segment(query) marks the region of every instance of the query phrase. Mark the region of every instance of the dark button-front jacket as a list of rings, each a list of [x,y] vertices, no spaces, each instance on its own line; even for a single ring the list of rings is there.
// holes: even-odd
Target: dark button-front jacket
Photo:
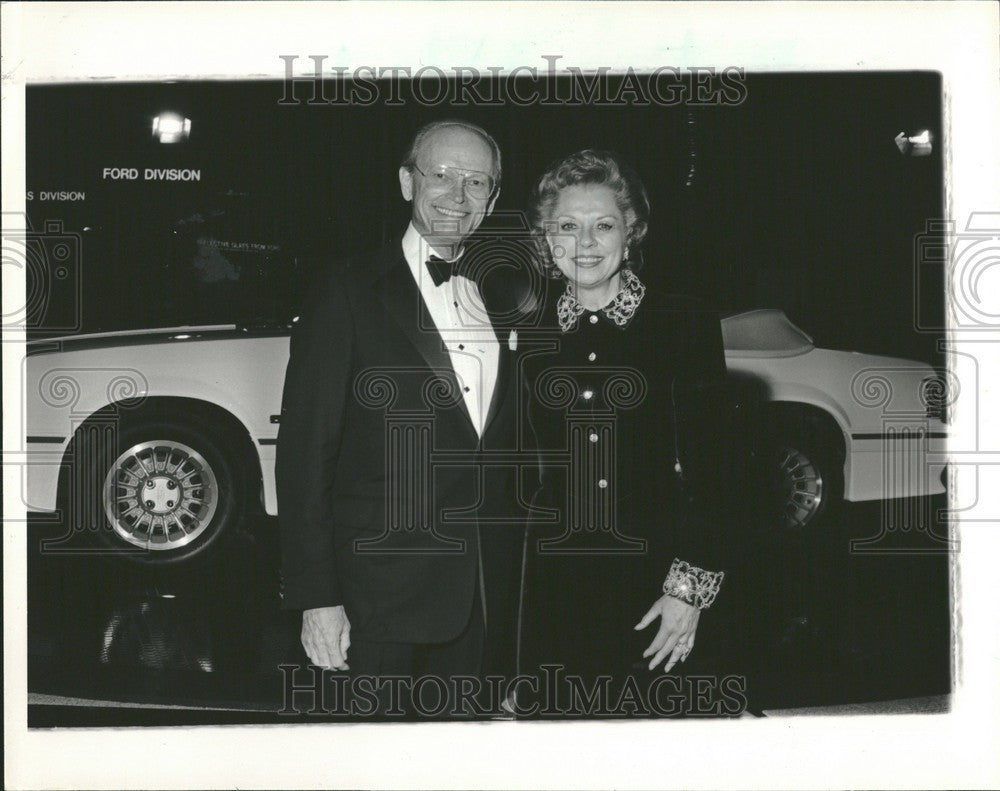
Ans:
[[[544,312],[550,331],[533,338],[532,348],[524,350],[524,373],[531,389],[529,413],[538,441],[542,472],[529,551],[562,554],[605,552],[636,557],[635,572],[642,578],[627,581],[655,594],[675,557],[708,571],[721,571],[727,564],[726,518],[720,505],[720,490],[726,479],[722,412],[725,408],[725,362],[718,314],[690,298],[660,294],[643,289],[641,301],[630,300],[623,310],[567,311],[562,288],[554,288]]]

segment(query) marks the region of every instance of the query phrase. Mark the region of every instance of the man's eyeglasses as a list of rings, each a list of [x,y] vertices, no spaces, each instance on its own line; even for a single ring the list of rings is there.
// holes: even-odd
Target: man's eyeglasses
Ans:
[[[437,166],[425,172],[414,164],[414,168],[433,185],[442,189],[452,189],[456,183],[460,183],[468,197],[480,199],[488,199],[495,189],[495,180],[489,175],[481,172],[464,170],[448,166]]]

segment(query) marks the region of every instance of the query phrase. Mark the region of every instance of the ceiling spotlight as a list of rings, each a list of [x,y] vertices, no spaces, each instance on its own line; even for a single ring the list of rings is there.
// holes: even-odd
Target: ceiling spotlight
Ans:
[[[922,130],[915,135],[909,136],[904,132],[900,132],[894,139],[896,145],[902,154],[916,157],[931,155],[932,151],[932,146],[931,133],[927,130]]]
[[[190,136],[191,124],[190,120],[174,113],[162,113],[152,120],[152,134],[160,143],[171,144],[185,140]]]

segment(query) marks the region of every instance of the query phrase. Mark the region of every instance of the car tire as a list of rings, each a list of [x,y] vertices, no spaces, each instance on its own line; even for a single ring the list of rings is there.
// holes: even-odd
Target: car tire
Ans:
[[[843,494],[842,466],[831,444],[816,427],[807,422],[785,430],[769,445],[768,464],[771,469],[771,500],[774,504],[775,518],[780,529],[797,533],[811,529],[830,508],[831,503],[839,502]]]
[[[71,512],[78,525],[88,525],[108,557],[149,565],[171,565],[205,559],[216,554],[238,529],[244,511],[246,486],[239,464],[227,447],[235,446],[197,422],[163,417],[145,419],[131,418],[116,431],[113,420],[78,436],[74,456],[75,479],[87,490],[72,500]]]

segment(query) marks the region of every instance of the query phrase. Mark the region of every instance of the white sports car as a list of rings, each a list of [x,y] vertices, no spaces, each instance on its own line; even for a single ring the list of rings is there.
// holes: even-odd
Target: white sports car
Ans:
[[[727,366],[731,378],[747,379],[756,385],[761,402],[761,434],[778,472],[782,518],[786,526],[799,529],[816,520],[828,503],[840,497],[852,502],[923,496],[944,492],[946,427],[943,422],[949,399],[957,390],[945,376],[922,362],[860,353],[816,348],[811,338],[788,320],[782,311],[761,308],[722,319]]]
[[[247,506],[259,500],[266,514],[277,514],[274,465],[281,394],[288,352],[288,329],[254,330],[224,325],[81,335],[28,343],[23,496],[29,512],[58,512],[73,532],[89,531],[111,546],[145,562],[178,562],[204,553],[239,525]],[[756,310],[722,320],[730,375],[755,382],[764,398],[765,430],[782,483],[784,523],[797,529],[814,521],[831,498],[855,501],[918,496],[943,492],[943,379],[924,363],[818,348],[778,310]]]

